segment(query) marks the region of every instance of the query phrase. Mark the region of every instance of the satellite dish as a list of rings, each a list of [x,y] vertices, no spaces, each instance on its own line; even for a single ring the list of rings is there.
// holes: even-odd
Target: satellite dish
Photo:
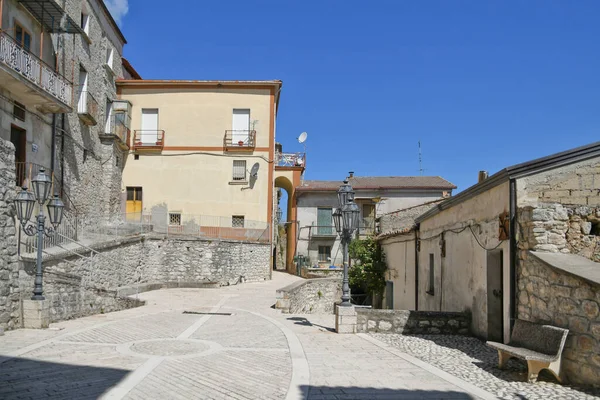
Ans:
[[[255,163],[252,167],[250,172],[250,176],[253,178],[257,178],[258,172],[260,166],[259,163]]]
[[[302,132],[298,138],[298,142],[301,144],[305,142],[307,138],[307,132]]]

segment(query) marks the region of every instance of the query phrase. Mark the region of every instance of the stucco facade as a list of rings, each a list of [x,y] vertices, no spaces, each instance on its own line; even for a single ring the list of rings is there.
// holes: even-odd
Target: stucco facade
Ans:
[[[123,188],[142,188],[141,213],[146,214],[156,207],[180,214],[182,221],[201,216],[221,218],[220,225],[230,223],[235,216],[243,217],[246,224],[253,221],[268,225],[272,224],[274,201],[274,152],[276,103],[281,81],[242,82],[118,81],[120,98],[132,104],[131,132],[132,150],[124,160]],[[136,136],[145,131],[143,117],[145,110],[152,110],[157,116],[157,131],[164,135],[163,147],[157,149],[135,148]],[[236,110],[245,110],[249,114],[248,129],[255,138],[252,144],[245,143],[238,146],[236,137],[232,143],[224,142],[231,139]]]

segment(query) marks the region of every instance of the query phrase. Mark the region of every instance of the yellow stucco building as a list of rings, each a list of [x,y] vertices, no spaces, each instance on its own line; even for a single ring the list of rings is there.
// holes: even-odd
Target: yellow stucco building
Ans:
[[[282,82],[278,80],[268,81],[197,81],[141,80],[118,80],[117,87],[120,99],[130,107],[129,136],[128,141],[130,150],[124,161],[123,181],[124,205],[129,219],[152,217],[155,224],[157,215],[163,215],[169,231],[186,230],[186,226],[195,227],[209,236],[215,234],[210,229],[218,229],[221,236],[243,239],[247,238],[271,240],[270,227],[273,223],[275,155],[275,123]]]

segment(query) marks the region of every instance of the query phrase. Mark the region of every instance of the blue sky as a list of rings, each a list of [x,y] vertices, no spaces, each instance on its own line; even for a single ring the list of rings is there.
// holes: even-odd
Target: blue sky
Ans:
[[[447,1],[255,0],[171,1],[171,8],[157,0],[129,0],[128,9],[121,6],[123,31],[129,42],[124,53],[145,79],[282,79],[283,87],[276,133],[286,152],[303,150],[295,140],[302,131],[308,131],[306,179],[342,179],[350,169],[358,175],[419,175],[417,141],[422,141],[424,175],[439,175],[458,185],[460,191],[475,183],[478,169],[494,172],[506,166],[600,140],[600,1]],[[112,0],[127,5],[125,0]]]

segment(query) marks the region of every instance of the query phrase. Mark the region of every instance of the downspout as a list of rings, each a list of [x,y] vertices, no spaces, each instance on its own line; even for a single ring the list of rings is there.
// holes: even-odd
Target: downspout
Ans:
[[[517,284],[517,276],[516,272],[517,256],[517,232],[516,209],[517,198],[516,185],[516,179],[510,179],[509,184],[509,233],[510,241],[509,245],[510,259],[510,292],[509,301],[510,329],[511,333],[517,314],[516,302],[517,296],[516,290]]]
[[[415,311],[418,311],[419,285],[419,255],[420,247],[419,234],[420,224],[417,224],[415,231]]]
[[[60,192],[61,197],[63,196],[64,180],[64,158],[65,128],[65,115],[63,112],[62,116],[61,127],[61,158],[60,162],[61,164],[60,171],[61,193]]]
[[[54,175],[55,168],[56,148],[56,114],[52,113],[52,126],[51,147],[51,159],[50,166],[51,174]],[[61,181],[61,185],[62,187],[62,183]]]

